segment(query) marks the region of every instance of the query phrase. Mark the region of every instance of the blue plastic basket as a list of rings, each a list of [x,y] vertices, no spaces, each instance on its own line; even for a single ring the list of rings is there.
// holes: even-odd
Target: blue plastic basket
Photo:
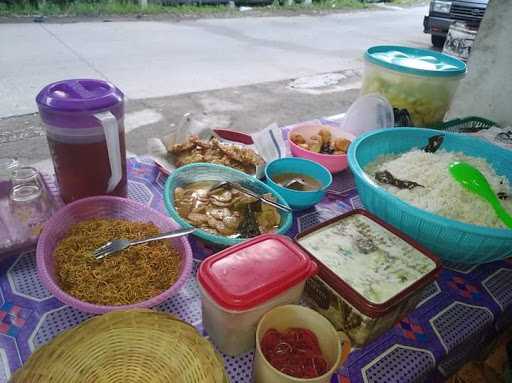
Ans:
[[[377,185],[364,173],[363,168],[381,155],[403,153],[415,147],[424,147],[430,137],[441,133],[437,130],[412,128],[395,128],[374,131],[361,136],[350,145],[349,154],[349,162],[362,203],[368,210],[387,222],[396,227],[445,260],[470,264],[490,262],[512,256],[512,230],[488,228],[459,222],[435,215],[404,202]],[[493,167],[497,174],[512,180],[512,152],[475,137],[454,133],[446,132],[442,148],[451,151],[461,151],[468,155],[485,158]]]
[[[171,173],[166,182],[164,189],[164,202],[167,210],[170,216],[184,228],[194,227],[179,215],[174,206],[174,192],[175,188],[192,182],[203,181],[229,181],[238,183],[259,194],[270,193],[274,195],[280,203],[288,206],[287,202],[276,192],[259,180],[240,171],[220,165],[205,163],[194,163],[179,168]],[[199,229],[193,233],[198,237],[212,243],[223,246],[230,246],[244,241],[247,238],[231,238],[219,235],[215,235]],[[276,234],[284,234],[289,230],[292,224],[292,214],[281,212],[281,224]]]

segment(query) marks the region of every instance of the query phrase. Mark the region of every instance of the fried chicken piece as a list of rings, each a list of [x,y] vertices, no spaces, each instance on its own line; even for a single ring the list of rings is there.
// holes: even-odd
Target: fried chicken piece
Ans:
[[[167,151],[171,153],[176,154],[183,152],[192,150],[195,146],[195,145],[196,144],[189,140],[188,139],[185,143],[179,144],[175,144],[170,146],[166,146]]]
[[[320,136],[322,144],[325,145],[329,145],[331,141],[332,137],[331,131],[327,128],[321,128],[318,134]]]
[[[177,154],[194,149],[197,145],[198,141],[200,141],[198,137],[196,136],[190,136],[184,143],[180,144],[175,144],[170,147],[171,148],[167,147],[168,151],[174,154]]]
[[[350,140],[341,137],[335,139],[334,146],[336,151],[340,151],[346,153],[351,142]]]
[[[263,164],[264,160],[253,150],[249,148],[246,148],[234,145],[222,144],[217,139],[212,139],[212,145],[216,146],[227,156],[233,160],[237,161],[243,164],[251,164],[255,166]]]
[[[177,156],[176,157],[175,166],[180,167],[188,164],[200,162],[205,162],[204,157],[201,153],[197,152],[186,152],[188,153],[183,153]]]
[[[227,144],[223,144],[214,138],[208,141],[202,140],[195,136],[190,136],[187,141],[181,144],[176,144],[166,149],[175,156],[175,165],[178,167],[191,163],[202,162],[214,163],[219,164],[237,169],[249,174],[254,174],[256,170],[256,166],[260,165],[264,163],[263,159],[255,152],[249,148],[245,148]]]
[[[299,145],[305,144],[306,142],[305,138],[299,133],[292,133],[290,136],[290,140],[296,144]]]

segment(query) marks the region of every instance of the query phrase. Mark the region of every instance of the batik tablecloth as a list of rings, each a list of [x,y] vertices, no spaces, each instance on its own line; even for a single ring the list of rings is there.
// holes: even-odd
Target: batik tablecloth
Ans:
[[[512,319],[512,262],[508,260],[475,267],[452,264],[446,264],[438,279],[429,286],[416,310],[371,344],[361,349],[353,351],[342,370],[331,379],[332,383],[367,382],[382,383],[436,381],[453,373],[468,359],[479,354],[500,331],[509,325]],[[37,276],[33,250],[0,261],[0,382],[6,382],[11,374],[27,360],[33,351],[50,340],[60,332],[76,325],[91,316],[61,303],[42,286]],[[361,206],[350,173],[346,171],[334,177],[335,181],[328,197],[315,207],[295,216],[291,236],[309,227],[341,213]],[[165,212],[161,193],[166,177],[151,159],[129,159],[129,197]],[[179,293],[155,309],[171,312],[193,325],[203,334],[200,297],[195,278],[191,277]],[[249,383],[251,379],[253,353],[248,353],[237,357],[225,357],[225,365],[233,383]],[[195,261],[194,274],[200,260],[212,252],[198,241],[192,240]]]

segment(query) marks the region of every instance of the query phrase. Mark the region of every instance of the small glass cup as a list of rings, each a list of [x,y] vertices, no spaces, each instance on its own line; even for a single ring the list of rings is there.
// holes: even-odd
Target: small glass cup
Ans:
[[[27,233],[28,239],[38,236],[42,229],[44,224],[50,217],[52,212],[51,207],[39,186],[31,184],[23,184],[21,185],[14,185],[9,196],[9,202],[11,215],[21,227],[25,228]]]
[[[45,183],[42,178],[41,174],[34,167],[24,166],[15,168],[11,173],[11,182],[13,187],[20,185],[29,186],[35,186],[41,190],[42,196],[48,204],[50,201],[50,196]]]
[[[11,181],[13,186],[20,185],[33,185],[38,187],[41,189],[45,188],[44,182],[42,180],[40,173],[35,168],[27,166],[19,167],[14,169],[11,173]]]

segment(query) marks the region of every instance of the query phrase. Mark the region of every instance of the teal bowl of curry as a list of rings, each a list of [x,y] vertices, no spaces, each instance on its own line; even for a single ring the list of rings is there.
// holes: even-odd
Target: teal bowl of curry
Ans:
[[[324,197],[333,180],[331,173],[327,168],[320,164],[310,160],[296,157],[288,157],[277,159],[267,164],[265,171],[266,183],[277,193],[279,193],[294,210],[303,210],[312,207],[321,201]]]
[[[164,201],[168,214],[184,228],[193,227],[197,229],[193,235],[212,244],[228,247],[261,234],[270,233],[285,234],[292,226],[292,213],[283,212],[267,204],[262,203],[233,188],[226,187],[210,192],[213,187],[221,182],[226,181],[239,184],[248,189],[284,205],[289,206],[284,198],[277,192],[256,178],[234,169],[220,165],[208,163],[193,163],[179,168],[172,172],[164,185]]]

